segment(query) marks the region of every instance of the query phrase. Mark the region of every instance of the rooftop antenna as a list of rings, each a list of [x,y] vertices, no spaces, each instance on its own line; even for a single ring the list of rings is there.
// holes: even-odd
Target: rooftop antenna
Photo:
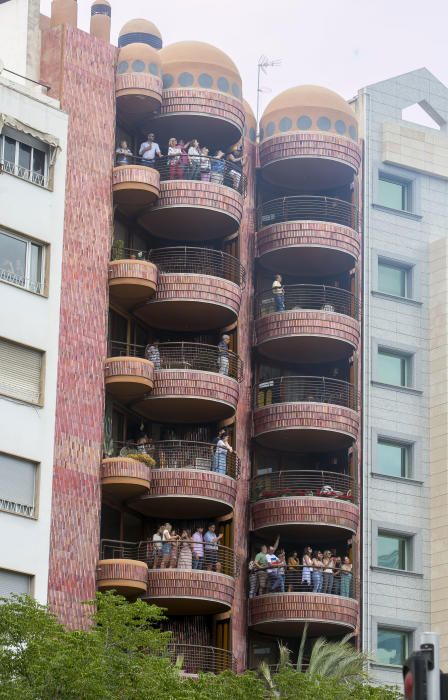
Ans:
[[[256,111],[257,133],[257,142],[259,138],[260,131],[259,126],[260,97],[261,92],[266,92],[270,91],[270,88],[264,88],[260,86],[261,73],[267,76],[267,68],[275,67],[279,67],[281,64],[281,59],[270,60],[266,56],[262,55],[259,59],[258,64],[257,89],[257,104]]]

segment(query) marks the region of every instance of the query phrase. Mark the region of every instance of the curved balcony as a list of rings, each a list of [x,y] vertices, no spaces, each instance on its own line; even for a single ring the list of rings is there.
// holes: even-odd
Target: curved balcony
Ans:
[[[316,542],[316,526],[323,526],[322,537],[326,539],[340,535],[337,530],[344,529],[351,533],[357,532],[359,522],[358,495],[357,483],[350,476],[336,472],[299,470],[287,470],[253,478],[251,484],[251,507],[252,529],[256,531],[274,528],[277,532],[286,526],[289,536],[296,532],[305,541],[309,535]]]
[[[254,436],[262,446],[278,449],[310,451],[339,449],[346,448],[357,438],[359,430],[359,415],[357,411],[357,398],[353,386],[347,382],[326,377],[308,376],[283,376],[260,382],[254,389]]]
[[[136,446],[134,450],[131,449],[127,451],[127,456],[122,455],[115,457],[107,457],[102,460],[101,469],[101,483],[103,495],[106,495],[109,499],[121,502],[138,496],[148,491],[151,483],[151,471],[144,457],[140,455]]]
[[[262,292],[256,296],[256,338],[259,351],[264,355],[274,360],[281,356],[283,362],[294,362],[298,356],[303,361],[323,362],[334,361],[350,356],[359,345],[360,333],[358,303],[353,294],[341,288],[322,285],[284,285],[284,295],[274,296],[271,290]]]
[[[156,371],[153,391],[135,404],[136,410],[148,419],[172,423],[193,423],[217,421],[232,417],[236,411],[243,368],[242,362],[236,354],[230,351],[224,353],[216,346],[186,342],[175,342],[159,344],[155,354],[150,350],[147,356],[152,358]]]
[[[158,199],[160,191],[160,179],[159,172],[154,168],[148,166],[143,159],[135,156],[118,156],[112,174],[112,187],[114,204],[127,216],[133,216],[137,214],[145,207],[152,204]]]
[[[161,158],[157,163],[161,183],[160,196],[156,206],[147,208],[140,216],[139,223],[153,234],[166,239],[181,241],[202,241],[222,238],[237,231],[241,222],[244,196],[246,189],[246,179],[238,165],[232,165],[225,161],[210,157],[205,159],[208,163],[209,171],[201,176],[199,163],[187,164],[183,165],[180,160]]]
[[[135,72],[117,73],[115,86],[117,115],[120,122],[124,124],[133,126],[148,118],[148,115],[159,110],[162,102],[162,81],[160,77],[147,72]]]
[[[115,590],[122,595],[129,597],[136,597],[146,593],[147,589],[148,568],[147,563],[138,559],[134,543],[110,540],[103,540],[101,543],[100,558],[97,569],[97,586],[99,590]]]
[[[212,673],[217,674],[226,670],[230,670],[236,672],[236,659],[230,651],[210,646],[202,646],[175,642],[169,644],[167,648],[167,653],[173,665],[179,658],[182,660],[181,667],[183,673],[187,674],[196,675],[200,673]]]
[[[150,326],[170,330],[205,330],[223,328],[235,322],[238,317],[245,278],[245,270],[236,258],[221,251],[209,249],[179,246],[152,250],[148,257],[159,270],[159,282],[156,296],[135,309],[135,313]]]
[[[200,513],[201,517],[212,518],[232,512],[236,501],[237,483],[240,471],[240,461],[234,452],[221,453],[217,452],[214,444],[208,443],[174,440],[156,442],[150,454],[155,461],[152,471],[151,490],[132,504],[133,508],[150,517],[166,517],[167,513],[175,514],[177,518],[193,519]]]
[[[263,178],[267,181],[281,187],[299,189],[305,192],[335,188],[350,183],[360,170],[362,155],[361,147],[358,142],[339,135],[313,132],[303,133],[284,134],[266,139],[260,144],[260,160]]]
[[[343,200],[328,197],[303,195],[280,198],[265,202],[257,210],[257,254],[262,265],[275,273],[302,275],[321,275],[323,270],[329,275],[348,271],[354,266],[360,255],[359,215],[357,207]]]
[[[125,404],[143,397],[154,387],[154,365],[144,357],[144,347],[110,340],[108,354],[104,368],[106,389],[114,398]]]
[[[189,135],[199,135],[201,143],[212,144],[233,144],[240,140],[243,132],[245,117],[244,107],[241,100],[215,90],[210,90],[194,87],[189,89],[181,88],[168,88],[163,91],[163,101],[160,114],[157,119],[156,129],[161,141],[167,142],[173,133],[181,133]]]
[[[149,262],[145,253],[141,251],[124,248],[116,243],[112,250],[112,259],[109,264],[109,291],[111,299],[127,310],[132,308],[137,304],[143,303],[154,296],[157,286],[157,268],[153,262]]]
[[[347,575],[341,571],[336,577],[332,576],[330,585],[326,588],[332,592],[317,592],[317,585],[302,583],[302,566],[295,571],[286,571],[285,592],[273,591],[274,587],[278,585],[268,574],[259,572],[251,575],[249,586],[252,596],[249,600],[249,626],[260,632],[276,636],[298,636],[306,623],[310,626],[308,633],[310,637],[339,635],[355,630],[358,624],[359,604],[357,599],[359,594],[359,583],[351,574]]]

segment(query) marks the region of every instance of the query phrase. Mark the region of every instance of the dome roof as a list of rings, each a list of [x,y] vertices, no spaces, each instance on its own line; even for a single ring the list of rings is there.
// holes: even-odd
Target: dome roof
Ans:
[[[158,49],[162,49],[162,38],[159,30],[154,23],[142,18],[138,18],[129,21],[124,25],[120,31],[118,41],[118,45],[120,48],[132,43],[143,43]]]
[[[289,109],[310,107],[328,109],[341,112],[355,119],[355,113],[349,104],[337,93],[329,89],[320,86],[310,85],[292,87],[284,91],[271,100],[265,109],[262,118],[264,120],[275,112]]]
[[[232,74],[240,80],[240,75],[236,66],[229,56],[219,49],[207,43],[195,41],[184,41],[172,44],[164,48],[161,52],[163,68],[168,70],[173,66],[187,63],[192,64],[198,64],[198,66],[211,66],[226,69],[228,73]]]
[[[243,106],[245,113],[246,117],[245,122],[245,133],[249,138],[250,141],[255,142],[256,140],[257,125],[256,124],[256,118],[252,109],[250,105],[247,101],[243,99]]]
[[[117,69],[117,73],[138,72],[149,72],[155,75],[160,75],[161,71],[161,67],[160,52],[151,46],[143,43],[131,43],[120,48],[118,56]]]

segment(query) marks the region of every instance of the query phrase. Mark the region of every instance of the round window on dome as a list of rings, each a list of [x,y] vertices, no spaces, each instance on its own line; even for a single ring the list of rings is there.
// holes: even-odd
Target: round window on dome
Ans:
[[[190,73],[188,72],[184,72],[180,74],[178,78],[178,82],[181,87],[189,87],[193,84],[194,80],[194,76]]]
[[[239,99],[241,98],[242,94],[240,86],[236,83],[232,83],[232,92],[233,96]]]
[[[272,137],[275,132],[275,123],[273,122],[269,122],[266,127],[266,133],[267,137]]]
[[[308,130],[310,129],[312,125],[312,121],[310,117],[305,115],[303,115],[298,118],[297,123],[297,128],[301,130]]]
[[[148,67],[149,72],[153,75],[158,76],[159,74],[159,68],[157,64],[155,63],[150,63]]]
[[[280,120],[279,124],[279,128],[281,132],[286,132],[292,129],[292,122],[290,118],[288,117],[284,117]]]
[[[198,81],[200,86],[205,89],[211,88],[213,84],[213,79],[211,75],[205,73],[201,73],[199,76]]]
[[[145,63],[141,60],[134,60],[132,64],[132,71],[135,72],[141,72],[145,71]]]
[[[350,125],[349,128],[349,134],[352,139],[357,139],[357,127],[354,125]]]
[[[346,125],[344,121],[342,120],[337,120],[335,123],[335,128],[337,132],[337,133],[342,135],[345,134],[346,130]]]
[[[317,125],[319,129],[319,130],[326,131],[330,130],[331,126],[331,122],[329,118],[324,116],[321,116],[317,121]]]
[[[122,61],[118,64],[117,69],[117,73],[120,74],[126,73],[129,69],[129,65],[127,61]]]
[[[228,80],[224,77],[219,77],[217,83],[218,89],[223,92],[227,93],[229,90],[229,84]]]
[[[163,88],[167,89],[171,87],[173,84],[174,80],[172,75],[170,74],[164,74],[162,79],[163,83]]]

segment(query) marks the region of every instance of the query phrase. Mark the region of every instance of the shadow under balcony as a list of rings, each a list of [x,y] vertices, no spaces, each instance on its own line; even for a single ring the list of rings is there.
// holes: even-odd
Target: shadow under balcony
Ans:
[[[132,508],[149,517],[166,518],[168,513],[177,518],[192,519],[199,516],[203,518],[213,518],[230,513],[235,505],[240,466],[239,459],[235,453],[216,450],[216,446],[210,443],[175,440],[156,442],[150,456],[156,461],[151,472],[151,488],[141,497],[132,501]]]
[[[159,271],[157,292],[155,296],[138,306],[134,311],[135,315],[152,327],[170,330],[181,330],[196,331],[223,328],[235,322],[238,317],[246,274],[238,259],[224,252],[210,249],[181,246],[151,250],[150,259]]]
[[[171,240],[184,241],[202,241],[222,238],[236,232],[241,224],[244,196],[246,189],[246,179],[238,165],[231,166],[226,161],[208,157],[210,171],[203,177],[200,173],[200,165],[196,163],[194,173],[189,165],[181,165],[180,156],[168,159],[164,157],[157,162],[157,168],[160,175],[160,197],[156,205],[145,209],[139,217],[139,224],[156,236]]]
[[[284,286],[284,295],[273,295],[271,290],[262,292],[256,296],[256,343],[261,354],[273,360],[281,358],[283,362],[295,362],[299,356],[302,361],[322,362],[335,361],[351,356],[360,343],[360,329],[357,299],[349,292],[341,288],[322,285],[301,284]]]
[[[134,128],[148,119],[148,115],[160,110],[162,99],[162,91],[163,87],[161,78],[148,72],[140,71],[142,72],[133,72],[117,73],[115,86],[117,117],[120,123]]]
[[[104,368],[106,390],[115,399],[123,403],[128,403],[143,397],[154,387],[154,365],[144,357],[144,346],[139,346],[116,341],[109,341],[108,356],[105,361]]]
[[[329,275],[342,273],[352,269],[360,255],[359,213],[356,206],[343,200],[322,196],[303,195],[279,198],[265,202],[257,210],[257,254],[261,264],[274,273],[315,276],[320,276],[323,270]]]
[[[127,216],[134,216],[147,206],[152,204],[158,199],[160,191],[160,178],[158,170],[145,164],[145,160],[135,156],[119,156],[113,169],[112,176],[112,188],[114,205]]]
[[[278,186],[305,191],[322,190],[341,187],[350,183],[360,170],[362,159],[361,147],[358,141],[347,137],[310,131],[306,133],[287,133],[262,140],[259,149],[263,180]]]
[[[271,448],[288,450],[317,451],[348,448],[358,435],[360,422],[357,406],[357,397],[353,385],[347,382],[326,377],[310,376],[282,376],[259,382],[254,389],[254,436],[260,445]]]
[[[224,354],[215,346],[198,343],[185,342],[161,343],[157,350],[157,355],[151,355],[155,370],[154,389],[143,398],[133,403],[133,408],[147,419],[163,423],[194,423],[218,421],[232,417],[236,411],[239,394],[239,383],[242,378],[243,365],[238,355],[230,351]]]
[[[147,592],[148,565],[145,561],[140,560],[138,547],[132,542],[109,540],[101,540],[100,557],[97,569],[97,586],[100,591],[115,590],[120,594],[130,598],[138,597]]]
[[[156,292],[157,284],[157,268],[155,264],[147,260],[147,254],[142,251],[127,249],[115,243],[112,252],[112,259],[109,264],[109,290],[110,298],[126,310],[132,309],[135,305],[143,303],[152,298]]]
[[[346,474],[316,470],[284,470],[253,478],[251,484],[251,530],[263,532],[263,537],[268,538],[275,532],[281,533],[284,527],[289,536],[316,542],[321,534],[323,540],[340,539],[342,529],[347,531],[350,536],[358,530],[359,522],[358,489],[356,481]]]

